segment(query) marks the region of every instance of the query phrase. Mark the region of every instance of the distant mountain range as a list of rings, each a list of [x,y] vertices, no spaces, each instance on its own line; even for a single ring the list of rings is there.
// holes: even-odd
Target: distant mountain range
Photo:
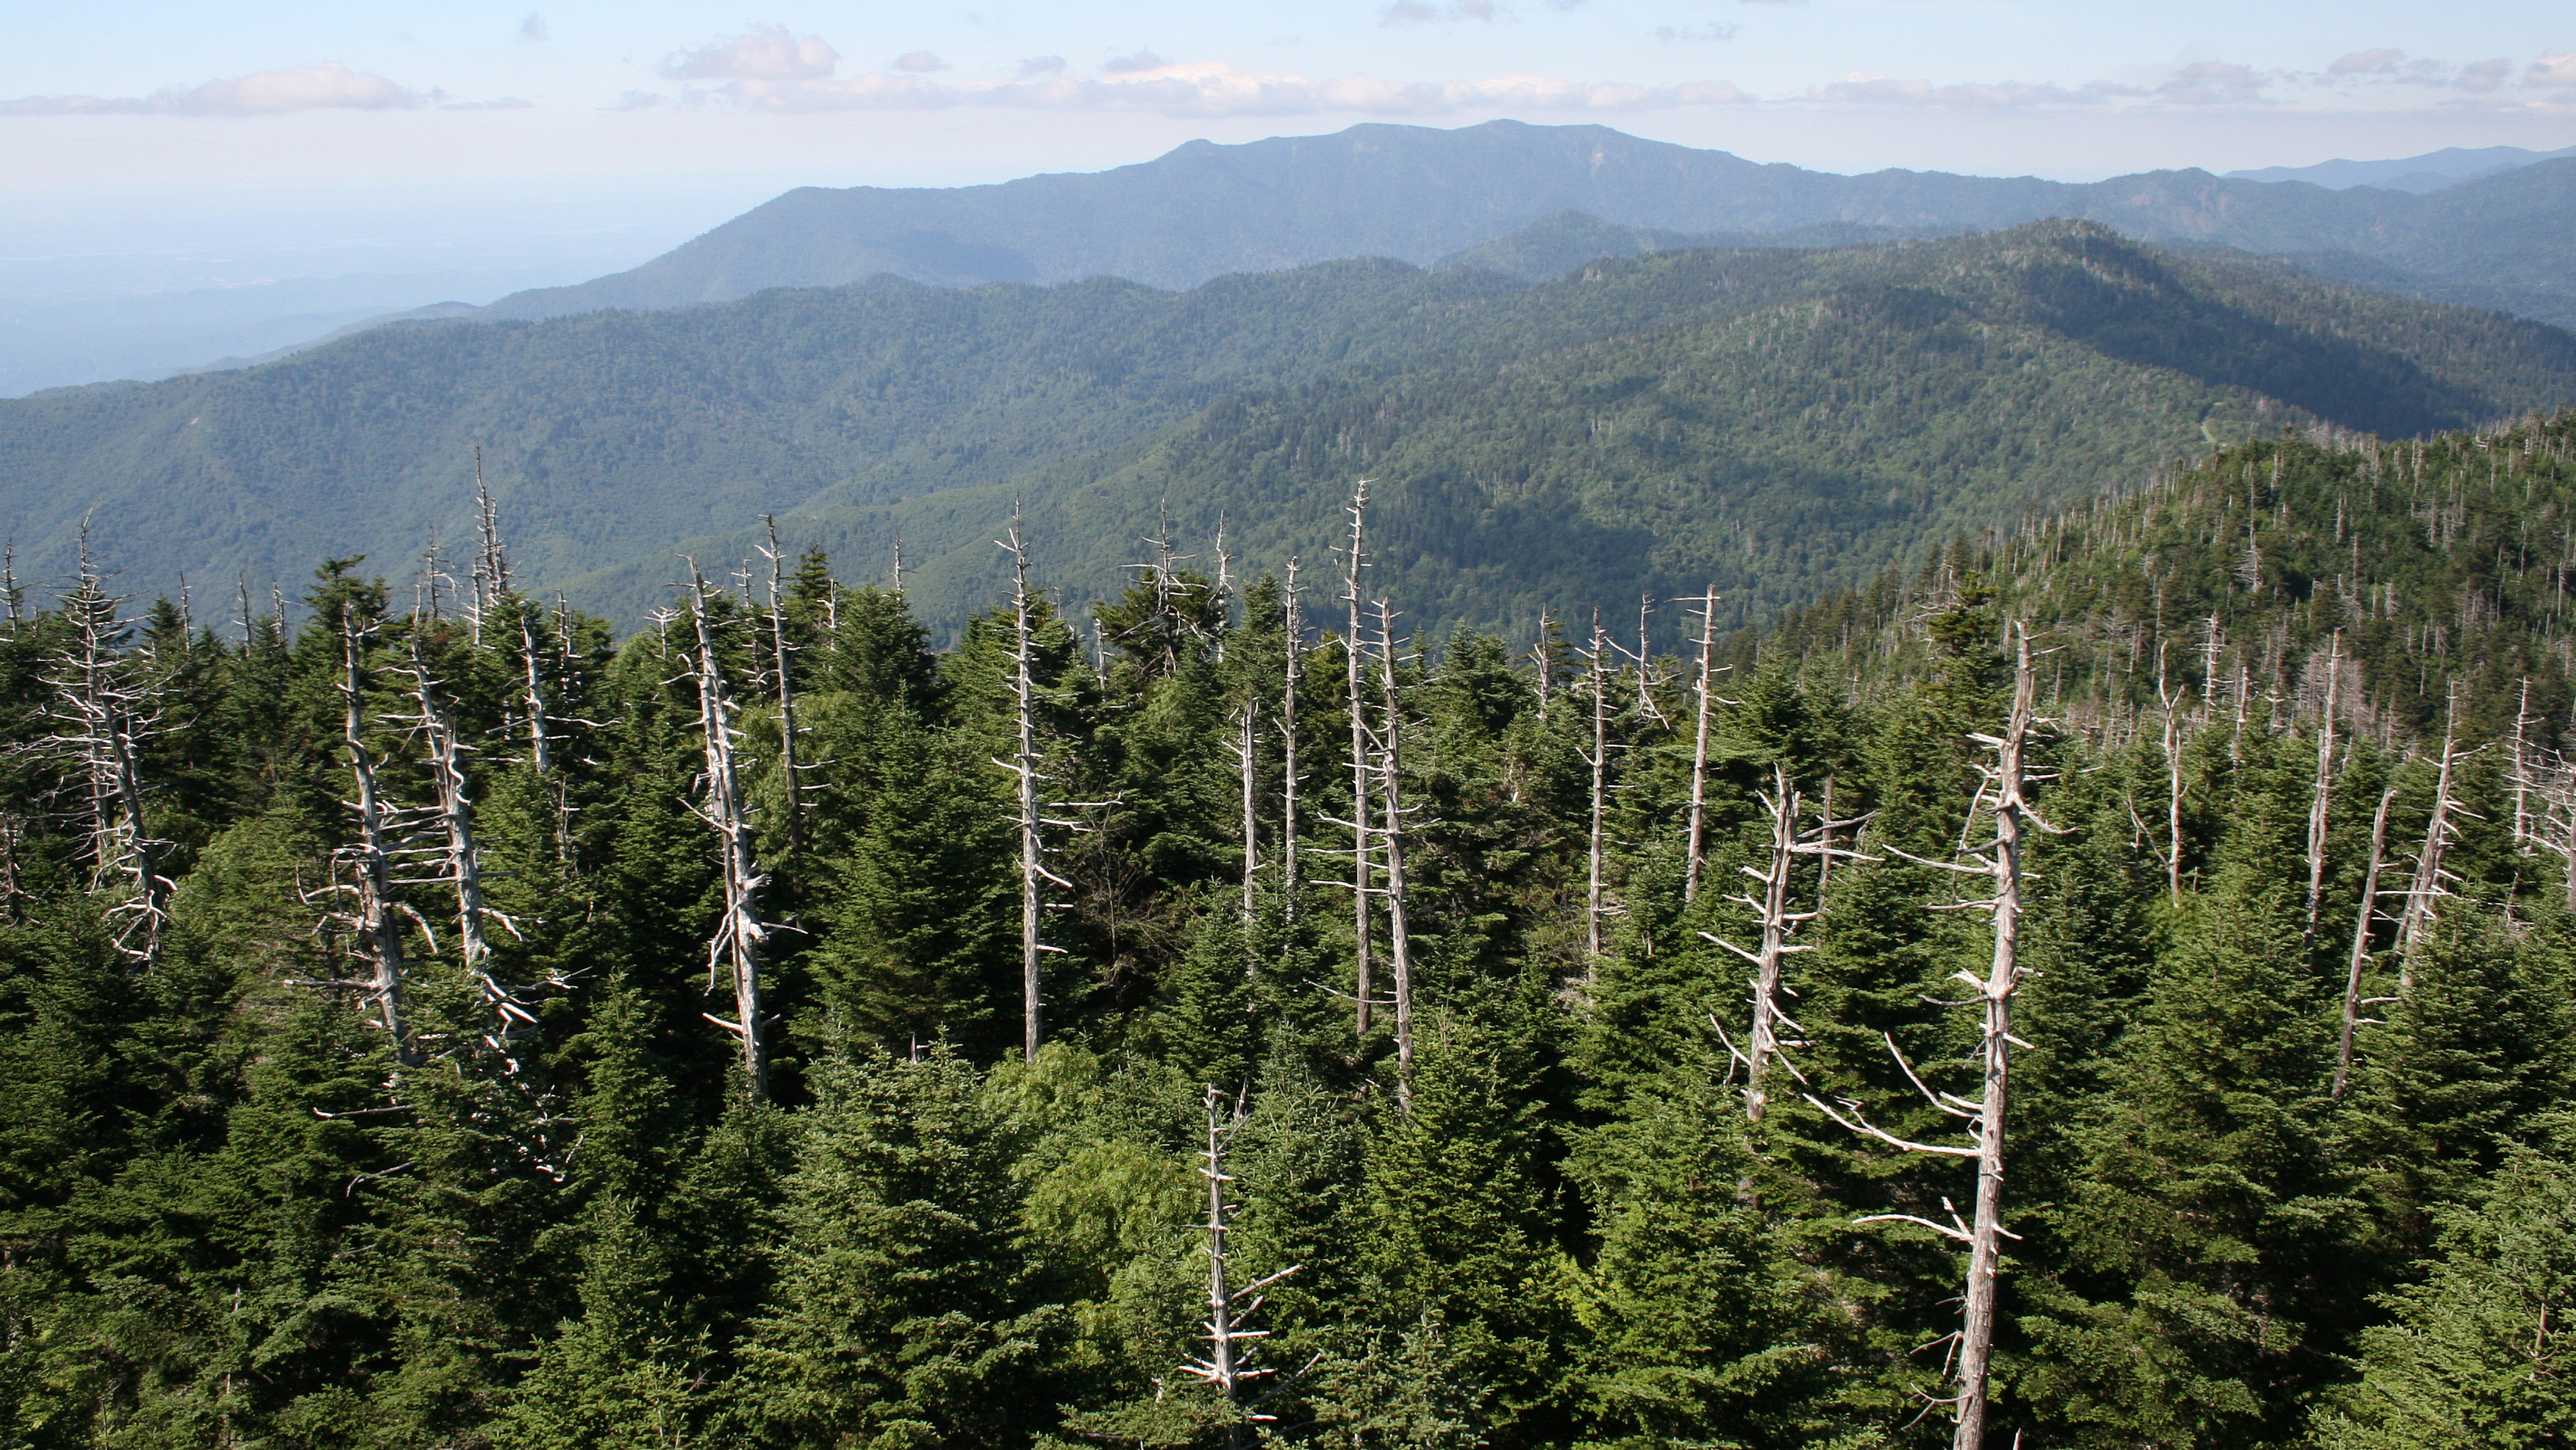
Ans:
[[[2543,161],[2576,157],[2576,146],[2543,153],[2509,145],[2483,148],[2449,148],[2413,157],[2373,161],[2333,160],[2302,167],[2273,167],[2227,172],[2226,177],[2267,183],[2302,182],[2334,190],[2365,186],[2422,194]]]
[[[2535,161],[2422,196],[2361,185],[2340,190],[2182,171],[2144,173],[2088,184],[1898,171],[1842,176],[1647,140],[1595,125],[1544,126],[1501,120],[1456,130],[1370,123],[1328,136],[1277,138],[1231,147],[1196,141],[1141,165],[952,189],[795,189],[637,268],[577,285],[515,293],[472,315],[524,321],[608,308],[656,309],[735,299],[772,287],[835,286],[883,274],[941,286],[1059,282],[1109,275],[1173,290],[1231,273],[1279,270],[1337,258],[1382,255],[1422,266],[1484,245],[1562,211],[1621,228],[1731,240],[1842,227],[1854,240],[2008,227],[2050,217],[2094,220],[2137,239],[2286,255],[2354,284],[2576,325],[2576,157]]]
[[[792,543],[821,542],[854,574],[879,573],[901,537],[922,609],[944,625],[993,597],[993,532],[1020,498],[1049,583],[1078,600],[1114,591],[1139,536],[1166,509],[1203,554],[1222,518],[1247,570],[1324,557],[1341,493],[1361,472],[1382,479],[1382,565],[1415,623],[1524,626],[1539,602],[1631,609],[1638,594],[1720,585],[1740,619],[1847,584],[1946,537],[2135,480],[2225,440],[2293,425],[2407,434],[2576,402],[2576,336],[2527,321],[2339,288],[2263,258],[2150,248],[2085,221],[1830,249],[1668,247],[1675,239],[1557,215],[1487,247],[1536,271],[1608,241],[1655,254],[1597,261],[1535,286],[1489,270],[1362,259],[1222,278],[1177,294],[1119,280],[938,289],[892,278],[659,311],[598,311],[533,323],[449,321],[385,327],[261,368],[0,402],[0,497],[25,579],[60,573],[83,519],[130,589],[226,592],[236,576],[296,584],[322,556],[366,552],[372,569],[407,576],[429,541],[469,539],[478,444],[524,578],[633,623],[664,594],[676,543],[710,562],[745,557],[756,516],[774,512]]]

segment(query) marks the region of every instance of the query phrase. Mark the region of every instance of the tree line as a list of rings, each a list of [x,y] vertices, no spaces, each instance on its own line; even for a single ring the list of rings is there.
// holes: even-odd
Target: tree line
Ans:
[[[489,500],[476,550],[388,580],[333,558],[301,598],[129,606],[92,552],[42,607],[0,576],[0,1244],[0,1423],[24,1445],[525,1446],[1446,1445],[2552,1445],[2570,1426],[2558,1355],[2576,1220],[2576,774],[2567,761],[2569,417],[2405,444],[2326,433],[2236,446],[2133,495],[2027,521],[1758,630],[1728,630],[1720,591],[1543,619],[1528,638],[1412,637],[1376,554],[1387,503],[1355,489],[1334,554],[1246,580],[1225,545],[1154,533],[1119,596],[1079,610],[1044,590],[1046,540],[1007,530],[1008,595],[935,651],[902,580],[854,584],[772,532],[749,560],[677,560],[669,605],[630,637],[517,583]]]

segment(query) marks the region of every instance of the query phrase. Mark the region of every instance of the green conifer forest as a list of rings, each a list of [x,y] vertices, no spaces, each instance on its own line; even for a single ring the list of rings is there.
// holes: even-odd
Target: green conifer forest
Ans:
[[[1213,539],[1148,539],[1120,596],[1076,614],[1045,589],[1051,537],[1015,521],[996,554],[1003,587],[943,650],[894,581],[854,587],[792,530],[743,566],[700,560],[632,633],[519,588],[493,512],[470,559],[326,559],[298,598],[124,599],[103,534],[62,581],[7,581],[0,668],[0,1445],[32,1447],[745,1447],[2114,1447],[2548,1447],[2576,1436],[2568,1337],[2576,1278],[2576,413],[2398,442],[2319,425],[2236,443],[2143,487],[1949,542],[1929,560],[1742,630],[1723,594],[1651,599],[1652,617],[1548,614],[1530,637],[1415,632],[1380,534],[1403,535],[1400,490],[1312,521],[1341,547],[1249,578]]]

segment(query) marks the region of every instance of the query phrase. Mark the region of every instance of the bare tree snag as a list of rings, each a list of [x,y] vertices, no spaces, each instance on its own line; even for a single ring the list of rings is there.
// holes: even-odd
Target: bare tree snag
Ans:
[[[1240,821],[1242,861],[1241,878],[1241,912],[1244,925],[1249,929],[1256,917],[1256,874],[1258,870],[1257,785],[1257,699],[1247,699],[1236,712],[1238,729],[1235,750],[1238,758],[1241,814]]]
[[[2409,889],[2397,945],[2400,956],[2400,992],[2411,990],[2412,961],[2426,930],[2435,922],[2434,900],[2451,894],[2445,884],[2450,875],[2443,869],[2443,856],[2456,831],[2452,818],[2458,806],[2452,795],[2455,767],[2462,755],[2457,748],[2456,729],[2461,690],[2458,680],[2452,681],[2448,693],[2445,732],[2437,774],[2435,797]]]
[[[1784,1049],[1797,1044],[1783,1038],[1780,1030],[1803,1031],[1781,1006],[1783,995],[1792,995],[1781,979],[1785,956],[1814,949],[1787,941],[1800,925],[1816,918],[1820,910],[1793,911],[1790,898],[1795,860],[1800,856],[1865,858],[1830,845],[1830,831],[1859,822],[1826,819],[1808,830],[1798,826],[1803,799],[1793,787],[1785,762],[1773,762],[1773,791],[1757,794],[1773,824],[1767,867],[1738,869],[1763,886],[1761,898],[1742,893],[1732,898],[1755,911],[1761,932],[1758,948],[1751,951],[1703,931],[1700,936],[1740,956],[1753,966],[1750,1028],[1746,1050],[1729,1049],[1745,1063],[1747,1120],[1758,1125],[1767,1116],[1769,1073],[1775,1062],[1785,1062]]]
[[[1040,806],[1041,758],[1037,747],[1035,713],[1039,689],[1033,672],[1035,599],[1028,585],[1027,552],[1020,533],[1020,516],[1016,506],[1006,540],[997,542],[1012,559],[1014,626],[1010,682],[1016,712],[1016,747],[1011,760],[994,762],[1015,775],[1020,849],[1024,1053],[1026,1061],[1035,1062],[1043,1037],[1042,955],[1059,950],[1043,943],[1041,931],[1045,884],[1070,885],[1044,866],[1043,817]]]
[[[768,609],[775,694],[779,711],[780,765],[784,784],[785,840],[789,852],[801,851],[803,844],[800,768],[797,752],[798,729],[795,711],[795,694],[790,664],[791,646],[786,637],[782,582],[783,552],[779,544],[773,515],[762,515],[768,538],[761,552],[768,562]]]
[[[708,1021],[735,1034],[741,1043],[746,1094],[754,1101],[765,1100],[767,1086],[761,996],[762,957],[768,934],[759,911],[760,892],[769,879],[756,860],[756,837],[741,784],[734,747],[737,734],[708,608],[712,588],[691,559],[689,584],[697,655],[692,670],[698,686],[705,753],[704,804],[690,806],[717,834],[724,875],[724,917],[710,943],[710,991],[728,969],[733,981],[736,1017],[730,1020],[703,1012]]]
[[[1252,1442],[1245,1425],[1274,1423],[1277,1417],[1258,1410],[1266,1396],[1247,1396],[1254,1382],[1274,1372],[1249,1363],[1257,1341],[1269,1332],[1244,1328],[1265,1301],[1261,1291],[1299,1271],[1294,1264],[1240,1287],[1230,1282],[1228,1237],[1234,1208],[1226,1187],[1235,1180],[1224,1171],[1232,1141],[1246,1120],[1241,1101],[1234,1101],[1230,1115],[1214,1085],[1205,1089],[1206,1142],[1199,1171],[1207,1185],[1207,1218],[1200,1226],[1205,1235],[1209,1272],[1203,1340],[1208,1346],[1206,1357],[1193,1357],[1182,1369],[1206,1383],[1239,1417],[1226,1428],[1228,1450],[1245,1450]]]
[[[1848,1129],[1908,1151],[1974,1159],[1979,1169],[1973,1223],[1961,1223],[1953,1210],[1949,1224],[1907,1214],[1867,1215],[1854,1222],[1902,1221],[1924,1227],[1969,1246],[1961,1328],[1953,1341],[1953,1394],[1945,1399],[1956,1415],[1953,1450],[1983,1450],[1988,1408],[1988,1379],[1997,1320],[1997,1279],[2005,1230],[2003,1204],[2010,1051],[2021,1044],[2011,1033],[2011,1009],[2023,970],[2017,965],[2024,828],[2056,832],[2027,802],[2026,747],[2037,719],[2028,626],[2013,622],[2016,661],[2013,705],[2003,736],[1970,735],[1994,754],[1994,764],[1979,766],[1983,781],[1977,803],[1991,809],[1996,835],[1986,845],[1964,853],[1972,865],[1907,857],[1925,865],[1991,881],[1995,895],[1981,904],[1992,920],[1994,941],[1990,970],[1982,981],[1965,971],[1957,975],[1976,989],[1983,1011],[1981,1096],[1974,1100],[1932,1091],[1899,1053],[1895,1059],[1931,1104],[1948,1115],[1968,1120],[1975,1143],[1968,1146],[1927,1144],[1898,1138],[1870,1124],[1855,1102],[1836,1110],[1808,1094],[1807,1101]]]
[[[392,878],[392,816],[377,783],[374,757],[366,742],[365,695],[366,677],[362,662],[362,641],[373,629],[360,627],[354,606],[343,601],[340,622],[345,666],[338,686],[344,698],[344,746],[351,772],[354,798],[349,804],[356,818],[357,839],[338,854],[354,878],[343,894],[354,894],[356,907],[339,918],[353,930],[358,950],[371,969],[364,991],[402,1066],[417,1066],[421,1059],[406,1022],[404,1008],[406,965]]]
[[[496,1022],[489,1043],[498,1052],[510,1039],[536,1027],[536,1016],[492,975],[486,921],[494,921],[516,936],[516,924],[508,915],[490,907],[484,899],[471,800],[462,758],[467,749],[438,700],[437,685],[414,639],[410,667],[436,802],[436,813],[444,838],[445,876],[455,895],[460,958]]]
[[[2165,676],[2163,641],[2158,642],[2158,694],[2164,713],[2163,752],[2168,772],[2168,849],[2165,854],[2170,902],[2179,908],[2182,895],[2181,877],[2182,813],[2184,786],[2180,768],[2180,753],[2182,746],[2182,702],[2190,693],[2187,685],[2168,693]]]
[[[1591,698],[1592,748],[1582,756],[1591,770],[1587,838],[1586,919],[1586,982],[1596,980],[1603,956],[1605,832],[1607,786],[1606,765],[1611,747],[1608,736],[1611,646],[1596,608],[1590,646],[1584,653],[1588,661],[1586,689]]]
[[[1379,775],[1384,824],[1381,833],[1381,851],[1385,869],[1398,1062],[1398,1096],[1400,1106],[1409,1113],[1413,1066],[1412,1014],[1413,1000],[1407,892],[1404,870],[1401,788],[1401,744],[1404,724],[1398,690],[1395,651],[1391,639],[1391,615],[1384,600],[1376,604],[1383,713],[1381,763]]]
[[[1701,625],[1694,693],[1695,715],[1694,744],[1688,811],[1688,839],[1686,861],[1685,902],[1695,901],[1700,889],[1705,857],[1706,788],[1713,705],[1716,588],[1713,581],[1706,593],[1696,601]]]
[[[477,494],[478,554],[471,572],[475,604],[469,620],[475,643],[481,644],[483,624],[492,609],[509,593],[511,586],[498,522],[497,507],[485,482],[482,445],[475,445],[475,477]]]
[[[121,953],[148,966],[158,961],[173,884],[163,871],[164,843],[153,838],[146,823],[140,745],[158,729],[159,709],[151,684],[138,676],[134,660],[123,649],[131,626],[122,616],[123,599],[107,592],[107,578],[90,554],[85,522],[80,533],[74,589],[60,600],[60,612],[71,637],[53,654],[48,713],[56,727],[43,744],[71,761],[81,777],[92,890],[111,897],[106,915],[122,921],[115,940]]]
[[[2513,790],[2514,815],[2512,829],[2512,844],[2517,852],[2528,852],[2531,833],[2529,826],[2528,791],[2529,787],[2527,737],[2530,680],[2526,675],[2520,682],[2513,732],[2510,743],[2512,752],[2510,778]]]
[[[2349,961],[2342,1013],[2337,1066],[2331,1089],[2332,1097],[2339,1101],[2347,1089],[2353,1057],[2356,1029],[2360,1022],[2361,994],[2364,968],[2370,957],[2368,946],[2372,928],[2378,913],[2379,879],[2383,865],[2389,813],[2397,792],[2393,786],[2385,789],[2375,815],[2370,848]]]
[[[2307,858],[2309,873],[2304,937],[2312,943],[2318,927],[2324,879],[2336,725],[2339,701],[2341,630],[2332,635],[2326,692],[2320,723],[2317,765],[2308,827]]]
[[[1298,915],[1303,883],[1299,853],[1299,790],[1300,786],[1298,696],[1303,670],[1304,625],[1298,576],[1299,560],[1292,554],[1287,563],[1283,605],[1286,635],[1281,727],[1283,756],[1281,847],[1283,917],[1293,925]]]
[[[1373,978],[1370,898],[1374,873],[1370,840],[1371,801],[1370,788],[1371,765],[1363,682],[1363,643],[1361,579],[1365,561],[1365,519],[1369,479],[1357,482],[1352,501],[1346,508],[1351,520],[1343,595],[1347,607],[1346,662],[1351,755],[1354,925],[1355,1035],[1364,1039],[1370,1030]]]

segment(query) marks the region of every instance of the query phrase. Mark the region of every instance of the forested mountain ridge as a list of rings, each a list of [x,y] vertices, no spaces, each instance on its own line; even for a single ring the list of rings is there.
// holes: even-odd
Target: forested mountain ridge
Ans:
[[[1226,273],[1293,268],[1335,258],[1382,255],[1420,264],[1478,246],[1568,209],[1616,226],[1684,233],[1775,233],[1833,225],[1926,232],[2010,227],[2049,218],[2090,219],[2142,240],[2220,245],[2273,254],[2346,254],[2346,265],[2369,262],[2374,286],[2478,306],[2508,290],[2517,309],[2553,322],[2576,323],[2576,298],[2566,289],[2572,160],[2545,162],[2449,187],[2436,196],[2220,178],[2198,170],[2143,173],[2087,184],[1890,170],[1848,177],[1651,141],[1596,125],[1538,126],[1504,120],[1450,131],[1371,122],[1329,136],[1279,137],[1229,147],[1193,141],[1153,161],[1092,174],[1058,174],[956,189],[799,188],[635,269],[574,286],[519,293],[484,310],[488,317],[531,319],[610,307],[663,308],[745,296],[765,288],[841,285],[884,273],[940,285],[1069,281],[1104,275],[1181,289]]]
[[[166,604],[135,619],[94,572],[50,605],[11,594],[0,630],[0,1324],[0,1426],[32,1446],[1080,1445],[1909,1446],[1951,1441],[1949,1398],[1973,1388],[1993,1446],[2548,1445],[2576,1404],[2556,1374],[2576,1227],[2576,784],[2567,735],[2576,413],[2423,441],[2261,436],[2118,499],[2045,513],[1758,631],[1640,660],[1623,616],[1519,652],[1473,631],[1407,638],[1388,497],[1356,501],[1355,555],[1227,588],[1149,544],[1134,587],[1082,619],[1010,590],[938,652],[900,592],[842,585],[794,533],[740,588],[686,587],[632,636],[521,596],[499,530],[415,593],[326,562],[300,611],[226,640]],[[1986,1331],[1963,1332],[1956,1230],[2009,1248]],[[2020,826],[2023,870],[1969,882],[1928,867]],[[1992,1212],[1959,1157],[1968,1107],[1998,1135]],[[1985,889],[2022,907],[1999,954]]]
[[[2199,454],[2218,440],[2295,418],[2396,435],[2576,400],[2576,346],[2552,328],[2326,287],[2258,258],[2164,255],[2083,223],[2054,223],[1984,236],[1823,251],[1691,251],[1609,263],[1546,285],[1371,261],[1228,279],[1176,296],[1115,282],[945,292],[892,282],[659,313],[386,329],[264,369],[0,405],[0,492],[30,577],[61,571],[88,516],[137,588],[290,577],[313,552],[395,559],[473,531],[476,457],[513,524],[526,576],[633,625],[671,577],[673,541],[712,561],[745,558],[755,516],[777,513],[848,561],[888,561],[902,536],[920,610],[944,632],[990,596],[994,532],[1018,495],[1043,538],[1041,577],[1074,598],[1114,593],[1130,545],[1168,505],[1197,550],[1230,514],[1229,542],[1258,570],[1326,546],[1332,497],[1357,469],[1385,476],[1423,625],[1456,619],[1525,628],[1538,600],[1605,604],[1722,581],[1735,607],[1775,607],[1860,581],[1932,532],[1984,527]]]

